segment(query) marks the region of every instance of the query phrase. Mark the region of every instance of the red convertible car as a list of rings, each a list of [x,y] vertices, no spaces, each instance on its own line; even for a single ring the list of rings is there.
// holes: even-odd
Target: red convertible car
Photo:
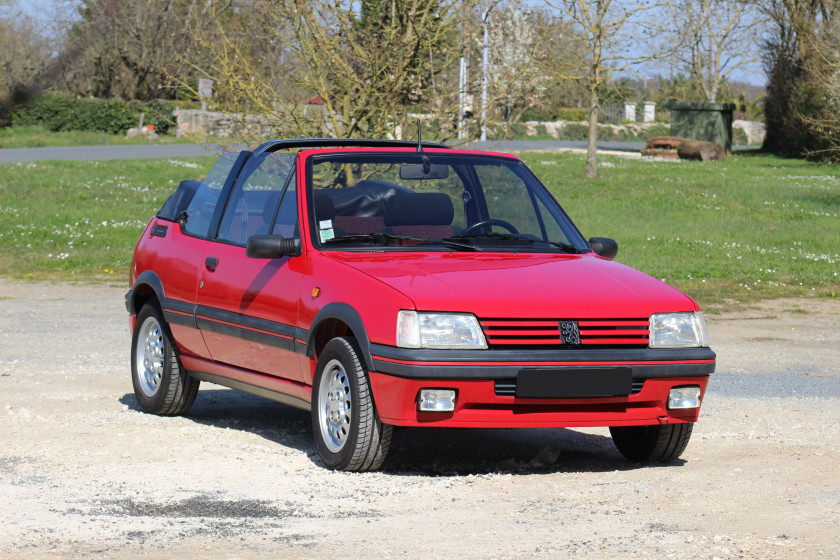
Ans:
[[[452,149],[437,144],[370,140],[304,139],[267,142],[254,150],[222,155],[203,181],[183,181],[144,230],[134,253],[126,302],[131,317],[133,386],[141,408],[154,414],[173,415],[187,412],[204,380],[310,410],[317,449],[327,467],[355,471],[379,469],[387,453],[394,426],[509,428],[608,426],[618,450],[632,462],[674,461],[686,448],[715,360],[703,316],[694,300],[656,279],[612,260],[618,245],[609,238],[584,238],[551,194],[522,161],[513,155]]]

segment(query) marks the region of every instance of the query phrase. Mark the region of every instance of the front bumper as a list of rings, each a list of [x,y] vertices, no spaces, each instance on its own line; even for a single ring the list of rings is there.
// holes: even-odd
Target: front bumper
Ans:
[[[384,423],[403,426],[475,427],[493,428],[544,427],[623,426],[696,422],[700,409],[669,410],[666,403],[672,387],[691,385],[700,387],[702,401],[709,378],[715,367],[715,353],[708,348],[655,350],[646,349],[495,351],[407,350],[372,344],[370,353],[376,370],[369,373],[379,417]],[[602,397],[552,398],[523,398],[515,396],[516,378],[520,371],[572,369],[584,375],[589,368],[594,372],[603,367],[623,367],[632,370],[633,389],[630,395]],[[446,413],[418,411],[417,398],[420,390],[425,388],[455,389],[457,396],[455,411]]]

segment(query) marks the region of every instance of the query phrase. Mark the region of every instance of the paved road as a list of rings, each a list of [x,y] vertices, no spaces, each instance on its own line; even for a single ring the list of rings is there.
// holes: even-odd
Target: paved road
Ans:
[[[0,163],[58,160],[88,161],[95,160],[132,159],[182,157],[193,157],[218,154],[222,147],[215,144],[162,144],[160,145],[117,145],[0,149]],[[467,147],[478,150],[507,151],[581,149],[586,148],[586,142],[582,141],[489,141],[469,143]],[[644,146],[644,142],[600,142],[598,148],[602,150],[625,151],[639,152]]]

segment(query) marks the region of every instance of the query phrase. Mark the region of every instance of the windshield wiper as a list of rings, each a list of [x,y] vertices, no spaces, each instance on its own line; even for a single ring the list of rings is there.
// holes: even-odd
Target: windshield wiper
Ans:
[[[490,239],[526,242],[529,244],[540,243],[545,243],[559,248],[568,253],[579,254],[588,251],[582,250],[567,243],[562,242],[548,241],[532,238],[527,236],[494,232],[487,232],[453,236],[445,239],[454,241],[474,239]]]
[[[471,251],[481,251],[481,248],[474,245],[447,239],[437,240],[411,236],[377,232],[376,233],[347,235],[336,237],[323,241],[322,244],[350,243],[359,242],[370,242],[385,245],[393,241],[404,241],[419,242],[425,245],[434,244],[441,244],[448,247]]]

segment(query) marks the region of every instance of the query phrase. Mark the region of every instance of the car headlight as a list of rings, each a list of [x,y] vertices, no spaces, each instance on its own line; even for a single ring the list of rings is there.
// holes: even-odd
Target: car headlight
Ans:
[[[398,315],[397,330],[397,346],[405,348],[476,349],[486,349],[487,345],[483,333],[475,316],[470,314],[417,312],[410,310],[401,310]]]
[[[652,314],[650,318],[650,335],[649,344],[651,348],[674,347],[704,347],[709,346],[710,338],[702,312],[667,313]]]

